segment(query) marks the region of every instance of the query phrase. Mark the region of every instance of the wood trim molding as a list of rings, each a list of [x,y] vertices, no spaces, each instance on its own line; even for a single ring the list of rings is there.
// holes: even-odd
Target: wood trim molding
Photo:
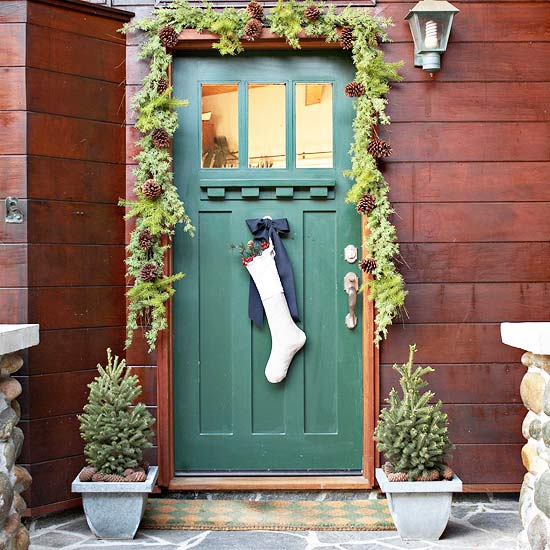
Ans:
[[[79,497],[68,500],[45,505],[28,508],[25,511],[22,516],[26,518],[33,518],[38,517],[79,507],[82,505],[82,499],[83,498]]]
[[[200,33],[192,29],[185,29],[179,35],[179,43],[174,49],[179,51],[184,50],[188,51],[207,50],[212,50],[212,45],[219,40],[219,36],[210,32],[204,32]],[[273,33],[269,29],[264,28],[259,39],[252,41],[242,41],[243,48],[246,50],[265,50],[282,49],[291,50],[285,39]],[[323,39],[308,37],[303,31],[298,35],[302,49],[340,49],[339,42],[334,42],[328,43]]]
[[[190,477],[178,477],[171,480],[168,486],[169,490],[178,491],[221,490],[225,491],[244,490],[336,490],[371,489],[373,485],[370,480],[358,474],[357,476],[249,476]]]
[[[88,2],[89,1],[75,0],[28,0],[28,4],[36,3],[47,4],[65,9],[79,12],[122,21],[129,21],[135,14],[132,12]]]
[[[174,457],[174,421],[173,414],[172,299],[167,303],[168,328],[160,333],[158,342],[157,427],[159,475],[158,485],[173,490],[231,490],[262,489],[295,489],[304,490],[327,489],[370,489],[374,486],[375,448],[372,437],[378,403],[379,365],[378,351],[373,344],[374,330],[374,308],[372,302],[368,301],[367,294],[363,293],[362,323],[363,377],[363,475],[355,476],[257,476],[243,477],[237,476],[201,477],[189,476],[175,478]],[[208,32],[200,33],[194,30],[186,29],[179,34],[179,42],[174,50],[181,51],[211,50],[214,42],[218,40],[218,36]],[[265,28],[260,39],[253,42],[242,42],[245,49],[267,50],[280,49],[292,50],[286,41]],[[300,32],[302,49],[332,49],[340,47],[338,43],[328,43],[317,38],[313,39]],[[165,273],[171,273],[173,261],[173,250],[169,247],[165,260]],[[365,220],[362,218],[362,237],[366,236]],[[172,82],[172,64],[168,70],[170,83]]]

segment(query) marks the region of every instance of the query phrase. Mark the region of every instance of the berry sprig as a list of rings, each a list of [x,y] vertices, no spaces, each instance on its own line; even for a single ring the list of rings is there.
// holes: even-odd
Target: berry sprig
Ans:
[[[241,243],[236,245],[232,243],[231,248],[239,251],[241,255],[241,264],[245,267],[256,257],[262,254],[263,251],[269,248],[269,242],[267,241],[256,242],[252,240],[245,244]]]

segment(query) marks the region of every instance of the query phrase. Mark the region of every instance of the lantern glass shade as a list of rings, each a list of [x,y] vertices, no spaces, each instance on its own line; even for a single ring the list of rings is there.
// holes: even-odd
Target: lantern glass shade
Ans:
[[[405,18],[409,23],[414,42],[415,54],[415,66],[422,66],[424,70],[432,72],[440,70],[440,55],[446,51],[448,41],[454,16],[459,10],[445,0],[420,0],[410,11]]]

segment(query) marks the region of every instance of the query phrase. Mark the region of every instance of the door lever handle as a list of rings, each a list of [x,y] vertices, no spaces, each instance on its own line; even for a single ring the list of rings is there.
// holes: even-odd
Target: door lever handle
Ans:
[[[357,302],[357,295],[359,287],[357,274],[348,271],[344,278],[344,290],[348,296],[348,304],[349,312],[345,318],[345,324],[348,329],[353,330],[357,325],[357,317],[355,313],[355,310]]]

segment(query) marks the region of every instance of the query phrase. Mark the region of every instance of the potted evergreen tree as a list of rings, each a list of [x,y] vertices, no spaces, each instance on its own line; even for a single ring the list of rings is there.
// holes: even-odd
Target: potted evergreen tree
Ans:
[[[423,377],[434,370],[430,367],[414,367],[414,356],[417,346],[411,345],[408,361],[401,366],[393,365],[394,369],[400,374],[401,397],[393,387],[386,401],[389,405],[382,410],[374,435],[379,450],[383,453],[387,461],[382,468],[376,470],[376,477],[381,489],[387,496],[390,510],[399,534],[403,540],[438,540],[444,531],[450,516],[453,492],[462,492],[462,482],[445,463],[453,447],[449,439],[447,414],[443,413],[441,401],[430,405],[434,394],[430,391],[420,392],[427,384]]]
[[[137,376],[131,374],[131,370],[107,349],[107,364],[105,368],[98,364],[99,375],[88,386],[90,390],[88,402],[79,418],[81,435],[85,443],[84,453],[88,464],[72,483],[72,492],[82,493],[83,505],[89,527],[99,539],[133,539],[143,516],[148,493],[152,491],[158,475],[157,467],[149,466],[142,462],[144,449],[151,447],[154,419],[143,403],[135,403],[142,390]]]

